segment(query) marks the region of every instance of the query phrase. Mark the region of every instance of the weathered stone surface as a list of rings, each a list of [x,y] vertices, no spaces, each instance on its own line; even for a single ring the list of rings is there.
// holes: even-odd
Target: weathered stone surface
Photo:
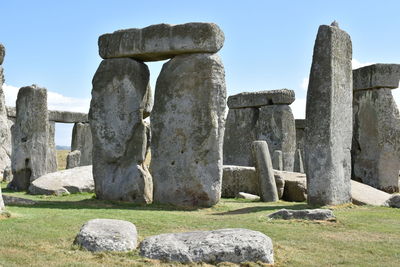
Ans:
[[[194,53],[214,53],[218,51],[222,48],[224,41],[224,35],[220,28],[215,23],[187,23],[185,24],[176,25],[162,24],[152,25],[142,29],[135,28],[116,31],[110,34],[105,34],[99,37],[99,53],[102,58],[128,57],[143,61],[155,61],[167,59],[181,54]]]
[[[11,181],[13,177],[12,175],[12,171],[11,166],[6,166],[6,167],[3,172],[3,181],[5,182],[9,182]]]
[[[310,74],[309,85],[307,93],[306,118],[305,167],[307,174],[308,203],[314,205],[332,205],[350,202],[351,198],[350,186],[351,164],[351,158],[350,153],[352,137],[352,67],[351,63],[352,55],[352,46],[350,36],[345,32],[337,27],[322,25],[319,29],[314,48],[313,61]]]
[[[279,200],[272,164],[268,148],[268,144],[264,141],[254,141],[252,145],[252,149],[255,161],[256,171],[258,177],[260,188],[260,196],[262,201],[269,202],[273,202]]]
[[[295,91],[288,89],[280,89],[276,90],[268,90],[256,92],[245,92],[230,96],[228,98],[227,104],[230,109],[249,108],[251,107],[256,108],[263,106],[270,105],[275,105],[284,104],[288,105],[292,104],[295,100]]]
[[[222,185],[221,196],[227,198],[234,198],[240,192],[246,192],[251,194],[258,195],[259,193],[259,186],[258,177],[256,173],[255,167],[240,166],[230,165],[223,165],[223,172]]]
[[[13,142],[12,165],[13,179],[8,187],[18,190],[27,190],[32,181],[47,173],[48,161],[50,159],[48,146],[49,142],[48,138],[49,130],[49,126],[47,108],[47,90],[34,85],[25,87],[19,90],[16,103],[17,111],[16,122],[13,131]]]
[[[33,181],[29,188],[29,193],[36,195],[57,195],[77,193],[88,192],[94,192],[94,184],[92,172],[92,166],[84,166],[65,170],[49,173],[42,176]]]
[[[239,192],[236,196],[236,198],[240,198],[254,201],[260,200],[260,197],[256,195],[251,194],[243,192]]]
[[[49,173],[57,171],[57,158],[55,140],[55,123],[51,121],[49,122],[48,135],[48,141],[47,150],[48,148],[47,155],[47,173]]]
[[[296,210],[292,210],[282,209],[278,211],[268,215],[268,218],[273,219],[280,219],[289,220],[293,219],[314,220],[335,220],[336,218],[332,211],[328,209],[314,209]]]
[[[226,125],[224,137],[223,152],[223,161],[225,165],[254,166],[254,161],[251,150],[251,146],[253,141],[257,140],[256,123],[259,116],[259,109],[255,108],[246,108],[242,109],[229,109],[226,121]]]
[[[384,206],[385,206],[385,202],[391,197],[391,195],[383,191],[374,188],[365,184],[352,180],[351,181],[351,188],[352,200],[353,204],[360,205]]]
[[[3,177],[3,172],[6,167],[11,165],[11,133],[10,129],[8,125],[7,113],[5,103],[5,98],[4,93],[2,88],[3,80],[2,69],[0,66],[0,177]],[[0,52],[1,57],[1,51]],[[1,50],[1,46],[0,49]]]
[[[152,110],[154,105],[154,95],[153,91],[150,86],[150,84],[148,84],[148,88],[147,89],[145,99],[146,97],[146,103],[144,109],[143,117],[144,119],[150,116]]]
[[[400,64],[374,64],[353,70],[353,91],[385,88],[390,89],[399,88],[400,72]]]
[[[273,152],[272,159],[272,164],[274,169],[282,171],[283,169],[283,164],[282,151],[280,150],[276,150]]]
[[[294,161],[294,172],[304,173],[304,168],[303,164],[302,151],[300,149],[296,149]]]
[[[81,152],[78,150],[74,150],[70,152],[69,152],[67,156],[67,160],[66,169],[69,169],[81,166],[80,164],[81,158]]]
[[[135,225],[127,221],[110,219],[94,219],[87,222],[81,227],[80,231],[75,238],[74,243],[92,252],[111,251],[117,251],[122,252],[134,250],[137,246],[137,231]]]
[[[7,116],[10,118],[16,118],[16,107],[14,107],[6,106]]]
[[[152,201],[152,178],[144,163],[147,142],[146,129],[143,119],[143,110],[146,104],[146,95],[149,79],[149,72],[146,65],[132,59],[124,58],[120,59],[110,59],[102,61],[93,79],[92,97],[89,115],[93,145],[93,172],[96,195],[100,199],[128,201],[142,203],[148,203]]]
[[[50,110],[49,113],[49,120],[51,121],[65,123],[73,123],[84,122],[88,122],[88,114],[86,113],[75,112],[67,111],[58,111]]]
[[[305,156],[304,150],[305,142],[305,127],[306,121],[303,119],[297,119],[295,120],[296,134],[296,148],[301,150],[302,160],[303,158],[303,167],[305,171],[305,166],[304,162]]]
[[[5,207],[2,194],[1,189],[0,187],[0,212],[5,210]]]
[[[228,165],[224,165],[223,168],[222,191],[221,196],[227,198],[234,198],[240,192],[245,192],[256,195],[260,195],[260,188],[258,178],[255,167],[240,166]],[[281,198],[283,194],[285,183],[284,177],[278,173],[281,173],[274,170],[274,174],[278,195],[279,198]]]
[[[222,146],[225,123],[226,95],[224,68],[218,54],[193,54],[176,56],[164,65],[158,78],[156,86],[155,103],[151,116],[152,130],[152,155],[151,168],[154,181],[154,200],[160,203],[167,203],[185,206],[210,206],[215,204],[219,201],[221,193],[222,167]]]
[[[24,205],[31,206],[29,205],[34,205],[38,202],[32,200],[18,197],[6,195],[3,194],[3,198],[4,204],[8,206],[9,205]]]
[[[173,261],[185,263],[194,262],[216,263],[221,262],[232,262],[237,263],[249,261],[258,261],[274,264],[273,253],[273,247],[271,239],[260,232],[240,228],[238,229],[223,229],[211,231],[202,231],[159,235],[146,238],[140,245],[140,255],[148,258],[157,259],[165,261]]]
[[[354,122],[352,152],[352,160],[353,166],[352,177],[353,179],[390,193],[399,191],[400,148],[400,116],[396,103],[389,88],[376,90],[363,90],[354,92],[353,106]]]
[[[3,44],[0,43],[0,64],[1,66],[4,60],[5,54],[5,46],[4,48]]]
[[[71,150],[79,150],[81,154],[80,159],[80,166],[83,166],[92,165],[92,152],[93,148],[92,137],[90,126],[88,123],[75,123],[74,127],[73,127],[71,143]]]
[[[306,179],[306,175],[302,173],[290,172],[284,171],[280,171],[274,170],[275,180],[284,180],[283,187],[284,185],[283,192],[281,198],[287,201],[304,202],[307,198]],[[279,186],[278,189],[279,191]]]
[[[293,171],[294,163],[294,156],[296,148],[296,139],[295,122],[291,108],[287,105],[274,105],[272,106],[265,106],[260,108],[259,115],[259,119],[257,120],[256,129],[258,140],[265,140],[268,144],[270,151],[278,150],[282,151],[283,170],[288,171]]]
[[[400,208],[400,194],[397,194],[393,195],[387,200],[385,204],[390,207],[396,208]]]

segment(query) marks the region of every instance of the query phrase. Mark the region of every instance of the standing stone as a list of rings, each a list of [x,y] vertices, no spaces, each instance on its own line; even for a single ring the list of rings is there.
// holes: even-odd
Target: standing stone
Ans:
[[[303,173],[304,173],[303,160],[302,155],[302,151],[299,149],[297,149],[295,154],[294,163],[294,172]]]
[[[7,110],[6,110],[4,93],[2,87],[4,82],[4,78],[3,69],[1,65],[3,61],[5,55],[5,51],[4,46],[0,44],[0,177],[4,176],[3,175],[3,171],[6,167],[11,165],[11,159],[10,161],[11,153],[11,132],[8,126]]]
[[[227,118],[223,149],[223,157],[224,165],[253,166],[254,166],[254,161],[252,156],[251,147],[253,141],[257,140],[256,125],[257,120],[259,117],[259,108],[244,108],[242,109],[229,109]]]
[[[92,151],[93,147],[92,142],[92,136],[89,123],[75,123],[73,128],[71,144],[71,150],[79,150],[81,153],[80,162],[80,166],[83,166],[92,165]]]
[[[260,196],[262,201],[269,202],[274,202],[279,200],[272,164],[268,148],[268,144],[264,141],[253,141],[252,149],[255,161],[256,169],[259,180],[260,192]]]
[[[268,143],[271,153],[276,150],[282,151],[283,170],[293,171],[294,154],[296,147],[296,141],[294,119],[291,109],[289,106],[295,99],[295,95],[293,90],[285,89],[273,90],[255,92],[246,92],[228,97],[228,104],[229,110],[226,124],[226,128],[224,142],[224,164],[233,165],[250,166],[254,166],[254,160],[252,156],[251,147],[252,142],[256,140],[264,140]]]
[[[364,67],[353,71],[354,92],[353,99],[353,108],[354,120],[352,153],[353,169],[353,179],[364,183],[381,190],[391,193],[399,191],[400,148],[400,118],[399,111],[390,89],[398,87],[400,78],[400,65],[390,64],[375,64],[370,66]]]
[[[70,152],[69,152],[67,156],[67,160],[66,169],[69,169],[81,166],[80,164],[81,156],[81,152],[78,150],[74,150]]]
[[[296,139],[295,122],[291,108],[287,105],[273,105],[269,106],[264,106],[260,108],[259,119],[256,124],[256,128],[258,140],[265,140],[268,144],[270,151],[282,150],[283,170],[288,171],[293,171],[294,161],[294,156],[296,148]]]
[[[295,119],[296,137],[296,148],[301,150],[301,154],[303,161],[305,158],[304,148],[305,144],[305,126],[306,122],[305,119]],[[303,167],[305,168],[304,164],[304,160],[303,163]]]
[[[149,70],[145,64],[129,58],[111,59],[102,61],[93,79],[93,87],[89,118],[93,142],[93,174],[95,182],[95,192],[99,199],[128,201],[142,203],[148,203],[152,201],[152,178],[144,162],[147,142],[146,137],[146,129],[143,119],[143,110],[146,104],[146,92],[149,80]]]
[[[314,205],[335,205],[351,201],[350,183],[351,167],[351,160],[350,153],[352,137],[352,46],[350,36],[344,31],[334,26],[321,25],[319,29],[314,48],[313,61],[310,74],[310,80],[307,94],[306,117],[306,137],[305,148],[308,196],[308,203]]]
[[[151,117],[152,127],[152,155],[151,168],[154,181],[154,201],[161,203],[168,203],[183,206],[212,206],[219,201],[221,193],[222,167],[222,147],[225,122],[224,118],[226,106],[225,72],[219,56],[215,54],[192,54],[176,56],[164,65],[158,78],[155,93],[155,102]]]
[[[13,179],[9,185],[12,188],[18,190],[27,190],[31,182],[43,175],[47,173],[49,154],[48,143],[49,125],[47,107],[47,90],[34,85],[20,88],[16,103],[16,122],[14,126],[14,140],[12,158],[12,165]]]
[[[47,173],[49,173],[57,171],[57,158],[55,140],[55,122],[50,121],[49,124],[48,140],[47,167]]]
[[[275,150],[272,157],[272,161],[273,169],[282,171],[283,170],[283,166],[282,151],[280,150]]]

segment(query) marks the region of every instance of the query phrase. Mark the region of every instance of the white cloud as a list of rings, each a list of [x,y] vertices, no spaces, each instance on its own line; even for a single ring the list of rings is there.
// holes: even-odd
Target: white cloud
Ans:
[[[355,69],[370,65],[374,64],[375,63],[369,62],[361,62],[354,58],[352,60],[352,69]]]
[[[306,99],[307,98],[296,98],[296,99],[290,106],[291,108],[295,119],[304,119],[305,117]]]
[[[307,91],[309,82],[309,77],[304,77],[300,85],[300,86],[303,90]]]
[[[87,113],[89,110],[90,102],[90,98],[83,99],[64,96],[61,94],[55,92],[47,91],[48,105],[48,110],[60,110],[69,111],[82,112]],[[19,88],[5,83],[3,86],[3,90],[5,95],[5,99],[6,105],[11,106],[15,106],[16,101]]]

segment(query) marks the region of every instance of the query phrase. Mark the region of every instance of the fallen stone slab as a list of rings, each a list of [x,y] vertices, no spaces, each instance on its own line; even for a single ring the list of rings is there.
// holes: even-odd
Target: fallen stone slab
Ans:
[[[23,198],[6,195],[3,194],[3,200],[5,205],[34,205],[38,202],[32,200]]]
[[[273,219],[278,219],[289,220],[293,219],[314,220],[335,220],[335,216],[331,210],[327,209],[314,209],[296,210],[292,210],[282,209],[278,211],[271,214],[267,215],[268,218]]]
[[[93,252],[106,251],[117,251],[122,252],[134,250],[137,246],[137,231],[135,225],[127,221],[110,219],[94,219],[85,223],[81,228],[73,243]]]
[[[221,29],[215,23],[187,23],[178,25],[161,24],[153,25],[141,29],[135,28],[115,31],[114,33],[101,35],[98,42],[99,46],[99,54],[104,59],[124,57],[132,58],[143,61],[155,61],[168,59],[180,54],[195,53],[215,53],[222,48],[224,41],[224,35]]]
[[[41,194],[46,195],[56,195],[76,193],[89,192],[94,192],[94,182],[92,172],[92,166],[90,165],[88,166],[78,167],[74,168],[51,173],[42,176],[33,181],[29,188],[29,193],[32,194],[37,195]]]
[[[400,208],[400,194],[396,194],[392,195],[385,203],[387,206],[394,208]],[[4,196],[3,197],[4,199]]]
[[[292,104],[295,100],[295,91],[288,89],[279,89],[277,90],[267,90],[256,92],[245,92],[230,96],[228,98],[227,104],[230,109],[246,108],[253,107],[259,107],[269,105],[273,105],[284,104],[288,105]]]
[[[243,192],[239,192],[236,196],[236,198],[238,198],[250,200],[257,201],[255,200],[260,200],[260,197],[256,195],[251,194]]]
[[[394,89],[399,87],[400,73],[400,64],[374,64],[353,70],[353,91],[361,90],[365,90],[383,88],[387,88]]]
[[[383,191],[377,189],[368,185],[352,180],[351,181],[351,190],[352,200],[353,204],[360,205],[384,206],[386,206],[386,202],[391,196],[391,195]]]
[[[238,263],[248,261],[254,262],[259,261],[272,264],[274,263],[273,254],[273,245],[271,239],[261,232],[238,228],[236,229],[223,229],[211,231],[202,231],[167,234],[163,234],[146,238],[140,245],[140,255],[148,258],[166,261],[172,261],[184,263],[195,262],[215,263],[222,262],[229,262]]]

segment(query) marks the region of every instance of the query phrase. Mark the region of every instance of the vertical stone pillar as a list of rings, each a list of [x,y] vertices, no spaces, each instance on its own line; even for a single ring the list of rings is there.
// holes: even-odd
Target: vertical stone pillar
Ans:
[[[354,124],[353,135],[352,157],[353,169],[352,175],[354,180],[360,181],[378,189],[391,193],[399,191],[400,148],[400,117],[397,105],[390,90],[399,87],[400,73],[400,65],[394,64],[374,64],[353,71],[353,84],[354,88],[353,103]]]
[[[48,143],[47,162],[47,173],[56,172],[57,170],[57,158],[55,140],[55,122],[51,121],[50,120],[48,131],[49,129],[48,136]]]
[[[335,26],[321,25],[315,43],[307,95],[306,116],[306,135],[305,150],[307,178],[308,203],[314,205],[333,205],[350,202],[351,198],[350,182],[351,170],[351,159],[350,154],[352,135],[352,67],[351,63],[352,55],[352,46],[350,36],[344,31]]]
[[[268,148],[268,144],[264,141],[254,141],[252,145],[252,151],[254,155],[256,171],[257,173],[260,189],[260,197],[262,201],[267,202],[274,202],[279,200],[272,164],[270,153]]]
[[[10,165],[10,158],[11,152],[9,149],[11,141],[11,133],[8,126],[7,114],[6,109],[3,88],[2,90],[2,86],[4,82],[4,77],[2,65],[4,58],[5,54],[5,50],[4,46],[0,43],[0,137],[1,135],[0,144],[0,177],[3,177],[3,172],[6,167]],[[1,192],[1,187],[0,189],[0,211],[4,210],[4,204]]]
[[[46,174],[48,165],[49,154],[48,143],[49,125],[47,107],[47,90],[33,85],[19,89],[16,104],[16,122],[13,129],[14,137],[12,159],[12,165],[13,179],[9,185],[12,188],[18,190],[27,190],[31,182],[42,175]]]
[[[80,166],[92,165],[92,136],[89,123],[75,123],[73,128],[71,144],[71,151],[78,150],[81,152],[80,162]]]
[[[221,193],[222,167],[222,147],[225,122],[224,117],[226,105],[225,73],[220,57],[216,54],[199,54],[178,55],[164,65],[158,78],[155,93],[155,102],[151,117],[152,129],[152,155],[151,168],[154,181],[154,201],[161,203],[168,203],[183,206],[210,206],[215,204],[219,201]]]
[[[278,90],[274,90],[255,92],[246,92],[228,97],[228,104],[229,110],[226,124],[226,128],[224,142],[224,164],[231,165],[254,166],[254,161],[251,150],[251,145],[254,140],[265,140],[268,144],[271,153],[276,150],[282,151],[283,170],[289,171],[293,171],[294,155],[296,147],[295,124],[292,112],[289,106],[295,99],[295,95],[293,90],[283,89]]]
[[[95,184],[95,193],[99,199],[128,201],[142,203],[148,203],[152,201],[152,179],[144,162],[147,142],[146,137],[146,129],[143,119],[143,111],[146,104],[146,93],[149,81],[149,69],[144,63],[128,58],[118,58],[116,59],[107,59],[102,61],[93,79],[92,97],[89,115],[93,144],[93,173]]]
[[[296,134],[296,148],[301,151],[301,156],[302,162],[296,162],[296,155],[295,158],[295,162],[294,164],[298,166],[301,164],[303,165],[304,172],[305,170],[305,162],[304,164],[305,154],[304,146],[305,142],[305,127],[306,123],[305,119],[297,119],[295,120]]]

